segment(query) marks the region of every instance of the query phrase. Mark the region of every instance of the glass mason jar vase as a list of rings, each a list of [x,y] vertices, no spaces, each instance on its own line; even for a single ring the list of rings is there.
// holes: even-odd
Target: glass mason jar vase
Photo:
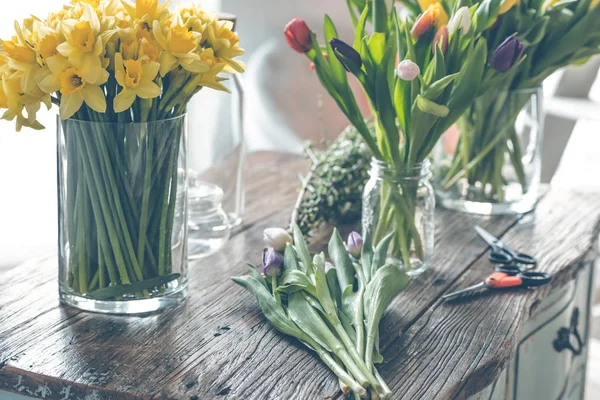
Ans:
[[[59,288],[61,301],[84,310],[107,313],[129,314],[155,311],[178,303],[185,298],[187,283],[187,190],[186,167],[186,115],[175,118],[142,123],[105,123],[58,119],[58,140]]]
[[[395,232],[389,244],[388,253],[388,262],[398,263],[409,275],[414,276],[421,274],[428,268],[428,263],[434,248],[434,220],[435,198],[431,183],[430,162],[427,160],[410,168],[395,168],[388,164],[379,160],[373,159],[371,163],[370,178],[364,188],[362,214],[362,228],[364,234],[369,234],[375,246],[379,245],[388,234]]]
[[[467,212],[488,215],[525,213],[532,210],[537,202],[541,173],[541,147],[543,131],[542,88],[499,92],[478,98],[473,105],[449,131],[445,133],[434,151],[434,186],[438,200],[444,207]]]

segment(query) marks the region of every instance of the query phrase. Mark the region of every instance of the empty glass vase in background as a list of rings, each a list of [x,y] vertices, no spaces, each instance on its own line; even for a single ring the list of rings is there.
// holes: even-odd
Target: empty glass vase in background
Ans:
[[[228,81],[222,82],[232,92],[204,91],[195,96],[189,106],[189,152],[188,163],[191,193],[189,200],[190,211],[188,220],[190,225],[189,258],[199,258],[212,254],[226,243],[230,230],[241,224],[244,210],[244,176],[243,91],[241,78],[234,74]]]

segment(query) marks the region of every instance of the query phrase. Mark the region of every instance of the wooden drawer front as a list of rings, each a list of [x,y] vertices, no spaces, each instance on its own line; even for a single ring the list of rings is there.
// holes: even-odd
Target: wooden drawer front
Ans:
[[[587,355],[587,346],[589,330],[593,275],[593,263],[589,263],[580,271],[577,278],[553,293],[537,306],[528,323],[524,326],[520,342],[518,343],[515,357],[493,385],[469,399],[472,400],[582,400],[584,395]]]

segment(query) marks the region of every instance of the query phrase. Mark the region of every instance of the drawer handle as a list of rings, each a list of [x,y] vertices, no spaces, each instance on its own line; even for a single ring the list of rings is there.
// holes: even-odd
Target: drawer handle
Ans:
[[[553,347],[557,352],[561,352],[566,349],[570,350],[575,357],[581,355],[583,348],[583,342],[577,328],[579,320],[579,308],[575,308],[571,317],[571,323],[569,328],[563,327],[560,328],[557,333],[557,338],[553,342]],[[575,342],[575,346],[570,338],[574,336]]]

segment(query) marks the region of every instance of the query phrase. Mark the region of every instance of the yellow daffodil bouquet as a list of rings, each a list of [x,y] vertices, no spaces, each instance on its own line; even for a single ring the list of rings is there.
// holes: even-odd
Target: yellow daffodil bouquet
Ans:
[[[185,117],[187,102],[203,88],[226,91],[223,74],[244,72],[244,64],[235,59],[243,53],[231,21],[222,21],[214,14],[193,6],[175,11],[170,11],[168,2],[161,4],[156,0],[138,0],[133,4],[124,0],[73,0],[60,10],[43,19],[32,16],[15,25],[15,37],[0,42],[0,108],[6,108],[2,118],[16,121],[16,127],[44,128],[35,117],[42,104],[49,108],[54,104],[59,108],[58,162],[59,170],[59,242],[61,299],[81,307],[98,309],[88,301],[147,300],[173,292],[185,292],[186,185],[185,180]]]

